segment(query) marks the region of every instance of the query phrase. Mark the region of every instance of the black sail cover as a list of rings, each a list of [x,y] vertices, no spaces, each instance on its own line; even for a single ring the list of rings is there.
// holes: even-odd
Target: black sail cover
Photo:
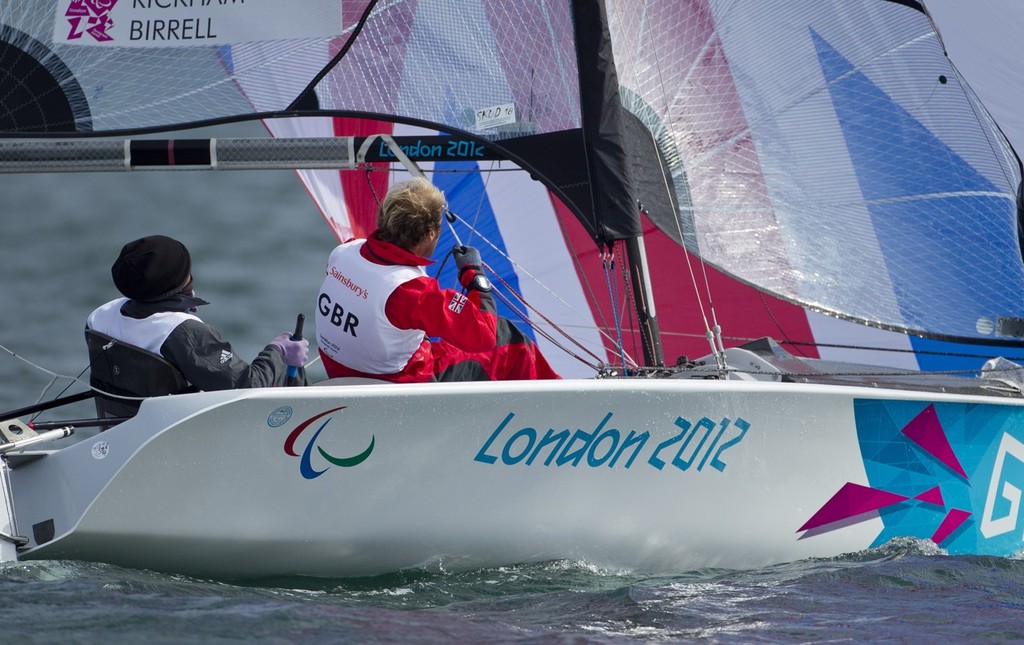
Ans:
[[[881,0],[580,0],[303,0],[301,12],[283,1],[163,2],[144,0],[0,0],[0,137],[85,137],[169,130],[245,118],[306,115],[376,116],[472,137],[503,153],[541,180],[572,209],[598,244],[638,234],[637,201],[661,230],[712,265],[741,281],[810,309],[892,330],[985,343],[1024,337],[1024,274],[1017,233],[1020,164],[999,128],[947,58],[937,30],[920,2]]]
[[[592,229],[598,232],[597,239],[604,240],[634,237],[640,234],[639,219],[633,216],[637,212],[626,158],[625,131],[619,94],[619,87],[604,3],[600,0],[578,1],[572,3],[580,84],[580,105],[590,185],[602,187],[600,191],[590,191],[594,195]]]

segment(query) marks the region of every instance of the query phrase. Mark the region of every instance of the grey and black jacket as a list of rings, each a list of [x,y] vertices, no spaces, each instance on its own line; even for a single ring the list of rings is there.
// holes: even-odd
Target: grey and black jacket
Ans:
[[[96,309],[88,318],[87,327],[122,341],[160,355],[177,367],[188,382],[197,389],[206,391],[284,385],[287,368],[282,350],[276,345],[267,345],[250,364],[236,356],[229,342],[223,339],[217,329],[201,320],[194,312],[198,306],[208,304],[205,300],[180,294],[155,302],[143,302],[122,298],[107,303]]]

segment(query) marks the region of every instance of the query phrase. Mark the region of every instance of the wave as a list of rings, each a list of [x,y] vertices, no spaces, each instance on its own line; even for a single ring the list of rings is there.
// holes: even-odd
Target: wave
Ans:
[[[1024,602],[1019,591],[1024,569],[1023,559],[980,556],[950,556],[920,540],[895,540],[881,547],[834,558],[811,559],[752,570],[706,569],[659,576],[603,568],[587,562],[566,560],[448,573],[439,565],[374,577],[351,579],[281,578],[241,583],[125,569],[108,565],[67,561],[13,562],[0,566],[0,593],[5,599],[5,633],[37,640],[108,640],[112,635],[158,642],[205,642],[242,637],[255,639],[449,642],[454,639],[516,642],[542,639],[596,641],[697,639],[780,642],[829,639],[920,639],[923,633],[940,639],[1024,638],[1020,617]]]

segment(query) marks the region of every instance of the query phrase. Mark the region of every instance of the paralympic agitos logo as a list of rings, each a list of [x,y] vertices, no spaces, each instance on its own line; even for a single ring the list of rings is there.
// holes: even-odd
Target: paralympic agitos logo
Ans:
[[[365,461],[373,451],[376,437],[372,436],[369,445],[362,453],[349,457],[338,457],[330,454],[317,444],[318,438],[334,417],[329,417],[323,421],[307,440],[301,455],[296,451],[296,444],[306,429],[321,418],[344,409],[345,405],[325,411],[312,417],[299,424],[287,437],[283,447],[286,454],[293,457],[300,457],[300,473],[306,479],[314,479],[330,469],[330,465],[320,470],[313,467],[311,457],[315,448],[322,458],[332,465],[343,467],[353,467]]]

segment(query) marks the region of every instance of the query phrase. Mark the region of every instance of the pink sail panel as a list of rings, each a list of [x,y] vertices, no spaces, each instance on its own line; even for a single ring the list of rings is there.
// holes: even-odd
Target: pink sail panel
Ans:
[[[338,171],[348,217],[347,222],[351,228],[352,237],[366,238],[376,229],[377,199],[382,199],[389,187],[390,180],[387,172],[373,172],[368,176],[362,172],[344,172]],[[394,124],[386,121],[350,118],[333,118],[335,136],[367,136],[377,134],[393,134]],[[368,165],[383,169],[389,167],[388,163],[372,163]]]
[[[678,357],[698,358],[709,354],[711,349],[705,337],[706,330],[699,301],[705,304],[704,314],[711,320],[704,284],[704,270],[713,300],[716,318],[723,328],[726,346],[734,346],[770,334],[794,354],[815,358],[819,357],[805,309],[773,297],[735,280],[709,266],[703,268],[698,260],[644,218],[643,227],[656,309],[666,362],[671,365]],[[610,338],[616,338],[610,299],[597,249],[575,216],[552,194],[567,242],[581,260],[576,266],[581,284],[589,285],[596,320]],[[619,302],[622,313],[623,341],[628,353],[640,347],[639,335],[630,324],[629,309],[632,304]],[[616,354],[608,344],[609,360],[618,361]],[[688,266],[693,266],[697,284],[696,290]],[[615,275],[621,277],[622,266],[615,266]]]

